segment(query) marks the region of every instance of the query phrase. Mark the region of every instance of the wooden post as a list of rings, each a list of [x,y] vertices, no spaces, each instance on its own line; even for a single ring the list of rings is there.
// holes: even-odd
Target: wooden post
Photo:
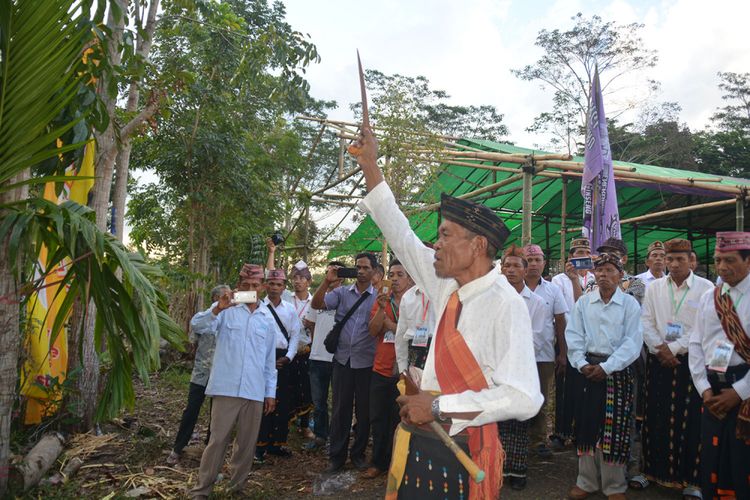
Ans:
[[[338,176],[340,180],[344,176],[344,163],[346,147],[346,141],[344,138],[340,138],[340,145],[338,163]]]
[[[638,269],[638,223],[633,224],[634,236],[634,263],[633,267],[635,275],[639,274]]]
[[[737,197],[736,204],[736,231],[744,231],[744,195]]]
[[[704,234],[705,238],[705,248],[704,263],[706,267],[706,275],[707,279],[711,280],[710,267],[710,259],[711,261],[710,252],[709,235]]]
[[[385,238],[383,238],[382,242],[381,263],[387,271],[388,261],[388,244]],[[386,277],[388,276],[383,276]]]
[[[305,215],[304,238],[303,259],[306,263],[308,259],[309,247],[309,241],[310,219],[310,204],[308,200],[305,207]]]
[[[532,218],[533,202],[532,183],[534,171],[534,167],[533,159],[523,165],[523,196],[522,213],[523,217],[522,222],[522,247],[530,243],[532,238],[531,232],[532,228]]]
[[[566,241],[567,237],[566,234],[567,228],[566,224],[567,214],[567,176],[562,176],[561,205],[561,227],[560,232],[561,236],[560,257],[561,264],[565,262],[566,248]]]

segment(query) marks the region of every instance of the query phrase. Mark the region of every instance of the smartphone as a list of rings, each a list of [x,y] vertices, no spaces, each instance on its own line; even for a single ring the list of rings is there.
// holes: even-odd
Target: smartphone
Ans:
[[[358,274],[357,268],[339,267],[337,270],[337,277],[342,278],[356,278]]]
[[[582,257],[578,258],[572,258],[570,261],[575,269],[586,270],[593,269],[593,261],[591,257]]]
[[[257,295],[256,291],[238,291],[233,293],[232,302],[236,304],[241,303],[257,303]]]
[[[389,293],[391,292],[392,284],[391,280],[387,279],[384,279],[380,281],[381,286],[381,290],[380,288],[381,293]]]

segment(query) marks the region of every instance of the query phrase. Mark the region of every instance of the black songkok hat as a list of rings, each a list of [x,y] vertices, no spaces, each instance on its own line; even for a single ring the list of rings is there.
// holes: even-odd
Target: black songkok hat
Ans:
[[[442,217],[455,223],[479,235],[486,237],[489,243],[497,249],[501,249],[510,232],[506,226],[493,210],[483,205],[467,200],[461,199],[442,193],[440,212]]]
[[[616,251],[622,256],[626,256],[628,252],[626,247],[624,243],[620,238],[611,237],[606,240],[596,249],[598,253]]]

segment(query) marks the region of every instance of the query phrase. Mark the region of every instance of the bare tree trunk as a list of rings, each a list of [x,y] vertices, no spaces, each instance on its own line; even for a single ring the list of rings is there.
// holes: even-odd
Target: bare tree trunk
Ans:
[[[19,318],[20,308],[17,287],[13,272],[14,264],[18,265],[21,261],[11,262],[8,252],[8,240],[0,241],[0,498],[6,493],[9,472],[10,438],[13,406],[16,396],[16,390],[18,371],[18,360],[21,342]],[[23,187],[0,194],[0,203],[7,203],[24,199],[28,197],[28,187]],[[10,180],[10,183],[18,182],[29,178],[29,171],[27,170]]]
[[[115,184],[112,202],[116,216],[115,221],[115,235],[122,242],[124,237],[124,220],[129,170],[129,164],[132,146],[130,137],[122,137],[121,149],[117,158]],[[152,0],[149,6],[148,16],[144,30],[146,35],[145,39],[138,34],[136,52],[146,60],[149,56],[156,25],[156,16],[160,0]],[[126,110],[130,115],[137,110],[140,94],[140,87],[137,81],[132,81],[129,88]]]

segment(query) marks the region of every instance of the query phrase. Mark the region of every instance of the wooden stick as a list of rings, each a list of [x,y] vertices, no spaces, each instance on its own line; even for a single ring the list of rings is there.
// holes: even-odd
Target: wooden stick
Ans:
[[[434,420],[428,424],[430,428],[451,451],[459,461],[465,468],[475,482],[480,483],[484,480],[485,474],[471,458],[455,442],[448,434],[439,423]],[[406,395],[416,395],[421,391],[416,383],[406,369],[401,375],[404,381]]]

